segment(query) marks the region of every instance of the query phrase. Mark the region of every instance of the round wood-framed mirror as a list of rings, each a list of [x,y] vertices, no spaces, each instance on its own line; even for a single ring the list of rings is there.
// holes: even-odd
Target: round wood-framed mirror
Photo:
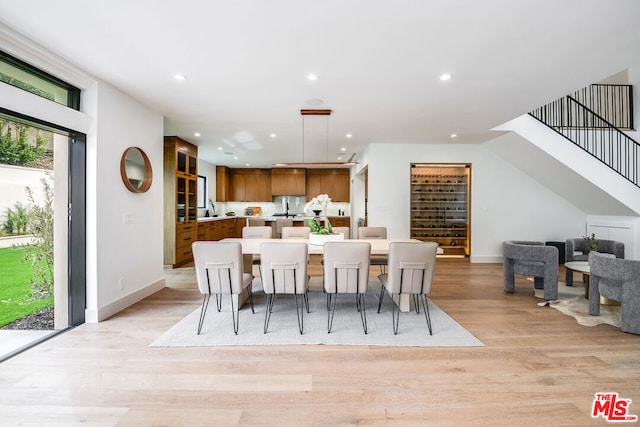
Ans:
[[[151,164],[145,152],[138,147],[128,147],[121,156],[120,169],[122,180],[126,188],[132,192],[137,193],[143,193],[149,190],[152,182],[152,169]]]

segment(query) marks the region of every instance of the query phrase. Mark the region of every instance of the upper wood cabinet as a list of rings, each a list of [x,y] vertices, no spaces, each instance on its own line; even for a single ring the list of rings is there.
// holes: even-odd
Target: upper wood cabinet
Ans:
[[[272,195],[302,195],[306,194],[306,170],[301,168],[276,168],[271,170],[271,189]]]
[[[221,202],[225,202],[230,200],[230,172],[228,167],[224,166],[216,166],[216,201]]]
[[[257,202],[272,202],[271,181],[271,171],[268,169],[232,169],[230,175],[230,198],[226,201]]]
[[[326,194],[335,202],[349,202],[350,198],[350,174],[349,169],[306,169],[306,198],[308,201],[320,194]]]

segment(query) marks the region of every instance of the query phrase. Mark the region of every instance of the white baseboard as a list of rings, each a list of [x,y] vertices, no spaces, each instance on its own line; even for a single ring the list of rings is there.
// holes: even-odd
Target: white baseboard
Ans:
[[[470,263],[503,263],[503,257],[501,256],[477,256],[471,255],[470,258]]]
[[[149,285],[123,297],[105,306],[98,309],[89,309],[85,310],[85,323],[98,323],[112,316],[122,310],[157,292],[165,287],[165,279],[163,278]]]

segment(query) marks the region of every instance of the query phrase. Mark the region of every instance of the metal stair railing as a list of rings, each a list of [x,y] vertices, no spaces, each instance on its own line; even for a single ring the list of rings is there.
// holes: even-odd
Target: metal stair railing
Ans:
[[[567,96],[536,109],[529,114],[608,166],[613,170],[640,188],[640,144],[601,116],[584,105],[571,96]]]

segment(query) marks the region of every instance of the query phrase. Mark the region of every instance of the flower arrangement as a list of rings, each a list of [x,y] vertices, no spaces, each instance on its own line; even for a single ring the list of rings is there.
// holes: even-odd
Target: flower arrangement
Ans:
[[[586,242],[588,247],[590,251],[597,251],[597,241],[595,235],[595,233],[591,233],[593,234],[589,237],[590,236],[585,236],[583,237]]]
[[[314,219],[310,219],[308,222],[309,226],[312,230],[315,233],[324,235],[333,234],[333,229],[330,222],[327,217],[327,219],[325,219],[325,223],[324,227],[321,227],[318,222]]]
[[[319,211],[324,209],[326,214],[326,209],[331,203],[331,198],[326,194],[321,194],[311,199],[305,206],[303,210],[307,213]],[[326,235],[329,234],[333,234],[333,230],[330,222],[327,217],[325,220],[324,227],[320,226],[319,222],[314,219],[311,219],[307,222],[314,233]]]
[[[326,214],[326,208],[332,203],[330,197],[326,194],[321,194],[311,199],[304,207],[304,212],[309,213],[312,211],[324,209]]]

